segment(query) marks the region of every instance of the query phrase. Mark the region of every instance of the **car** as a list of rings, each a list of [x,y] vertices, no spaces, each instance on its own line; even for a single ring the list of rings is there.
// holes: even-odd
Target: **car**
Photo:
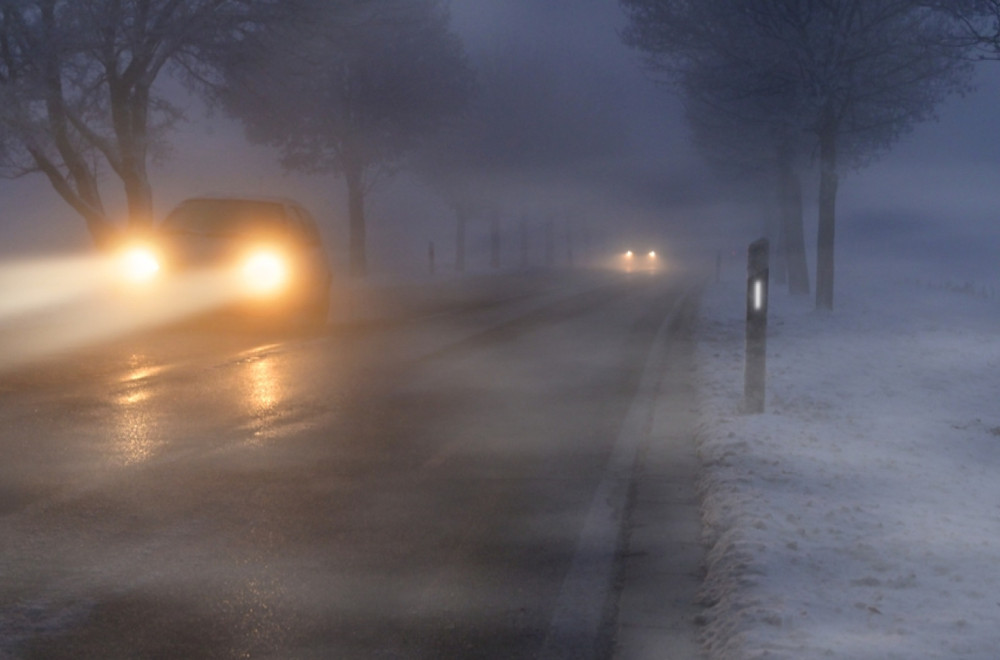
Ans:
[[[629,249],[620,254],[620,260],[621,266],[626,272],[641,271],[647,271],[651,272],[659,270],[660,266],[660,258],[658,254],[655,250],[636,251]]]
[[[286,198],[196,197],[181,202],[150,233],[125,241],[117,256],[122,277],[134,287],[143,289],[188,273],[212,273],[227,307],[276,319],[290,320],[297,319],[317,324],[326,322],[329,311],[332,272],[319,229],[311,214],[299,203]]]

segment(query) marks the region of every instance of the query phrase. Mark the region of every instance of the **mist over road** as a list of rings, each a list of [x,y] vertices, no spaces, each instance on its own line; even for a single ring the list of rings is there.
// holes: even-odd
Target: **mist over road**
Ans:
[[[410,308],[383,299],[385,313],[352,322],[337,321],[316,335],[189,323],[139,334],[0,375],[0,567],[0,658],[166,657],[211,658],[532,657],[543,645],[591,503],[637,386],[653,338],[687,286],[678,276],[594,272],[553,282],[537,276],[508,277]],[[607,624],[599,636],[599,653],[611,649]],[[340,304],[377,306],[360,298]]]

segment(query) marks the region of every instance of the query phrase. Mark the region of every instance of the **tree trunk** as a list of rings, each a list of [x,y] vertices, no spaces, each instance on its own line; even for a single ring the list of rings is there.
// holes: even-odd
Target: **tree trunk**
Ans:
[[[827,121],[820,131],[820,173],[819,212],[817,245],[816,306],[817,310],[832,310],[834,294],[834,253],[835,231],[835,204],[838,185],[836,144],[837,130],[835,122]]]
[[[121,244],[123,235],[119,228],[114,225],[105,218],[91,217],[85,217],[86,226],[96,249],[101,252],[105,252],[113,250]]]
[[[353,162],[346,162],[344,171],[348,192],[349,228],[349,272],[352,277],[364,277],[367,273],[366,240],[365,209],[363,167]]]
[[[44,56],[41,62],[46,117],[53,144],[66,169],[58,167],[54,158],[35,146],[29,145],[28,150],[39,169],[43,172],[59,195],[83,217],[96,247],[100,250],[114,249],[120,239],[120,233],[114,225],[109,222],[103,208],[95,167],[86,158],[72,138],[69,119],[67,114],[59,50],[53,47],[44,50]],[[46,40],[51,41],[58,30],[55,3],[48,2],[38,5]]]
[[[149,91],[146,86],[137,84],[130,90],[120,79],[111,89],[111,113],[121,159],[119,175],[123,182],[128,212],[127,224],[130,229],[142,231],[151,227],[153,223],[152,189],[149,183],[146,163],[148,148],[148,117]]]
[[[133,171],[122,177],[125,189],[128,214],[128,228],[142,230],[152,227],[153,221],[152,190],[144,172]]]
[[[781,163],[781,215],[782,233],[784,240],[783,250],[787,266],[789,293],[793,295],[807,295],[811,292],[805,246],[803,208],[801,180],[789,163]]]
[[[115,248],[121,240],[121,233],[116,226],[109,222],[103,209],[96,186],[91,186],[92,180],[76,181],[81,190],[77,192],[56,165],[38,150],[28,149],[40,171],[46,176],[54,190],[83,218],[95,246],[98,250],[105,251]]]

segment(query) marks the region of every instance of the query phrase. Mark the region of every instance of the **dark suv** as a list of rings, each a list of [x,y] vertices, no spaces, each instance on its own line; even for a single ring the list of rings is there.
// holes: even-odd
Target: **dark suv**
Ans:
[[[209,277],[210,285],[220,289],[220,304],[244,311],[262,313],[274,319],[276,314],[290,315],[311,322],[325,322],[328,314],[332,274],[319,231],[313,218],[301,205],[289,199],[202,197],[189,199],[179,204],[149,236],[128,243],[120,253],[123,275],[142,286],[192,273]]]

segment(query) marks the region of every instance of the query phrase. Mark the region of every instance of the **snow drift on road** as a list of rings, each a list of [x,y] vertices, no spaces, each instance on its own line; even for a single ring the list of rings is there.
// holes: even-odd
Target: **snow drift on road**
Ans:
[[[698,349],[703,419],[698,447],[704,464],[702,487],[705,538],[709,545],[704,639],[711,658],[851,658],[1000,658],[1000,331],[1000,300],[914,283],[839,282],[835,312],[814,312],[812,298],[792,298],[773,287],[769,332],[767,413],[742,416],[744,283],[733,276],[705,291]]]

